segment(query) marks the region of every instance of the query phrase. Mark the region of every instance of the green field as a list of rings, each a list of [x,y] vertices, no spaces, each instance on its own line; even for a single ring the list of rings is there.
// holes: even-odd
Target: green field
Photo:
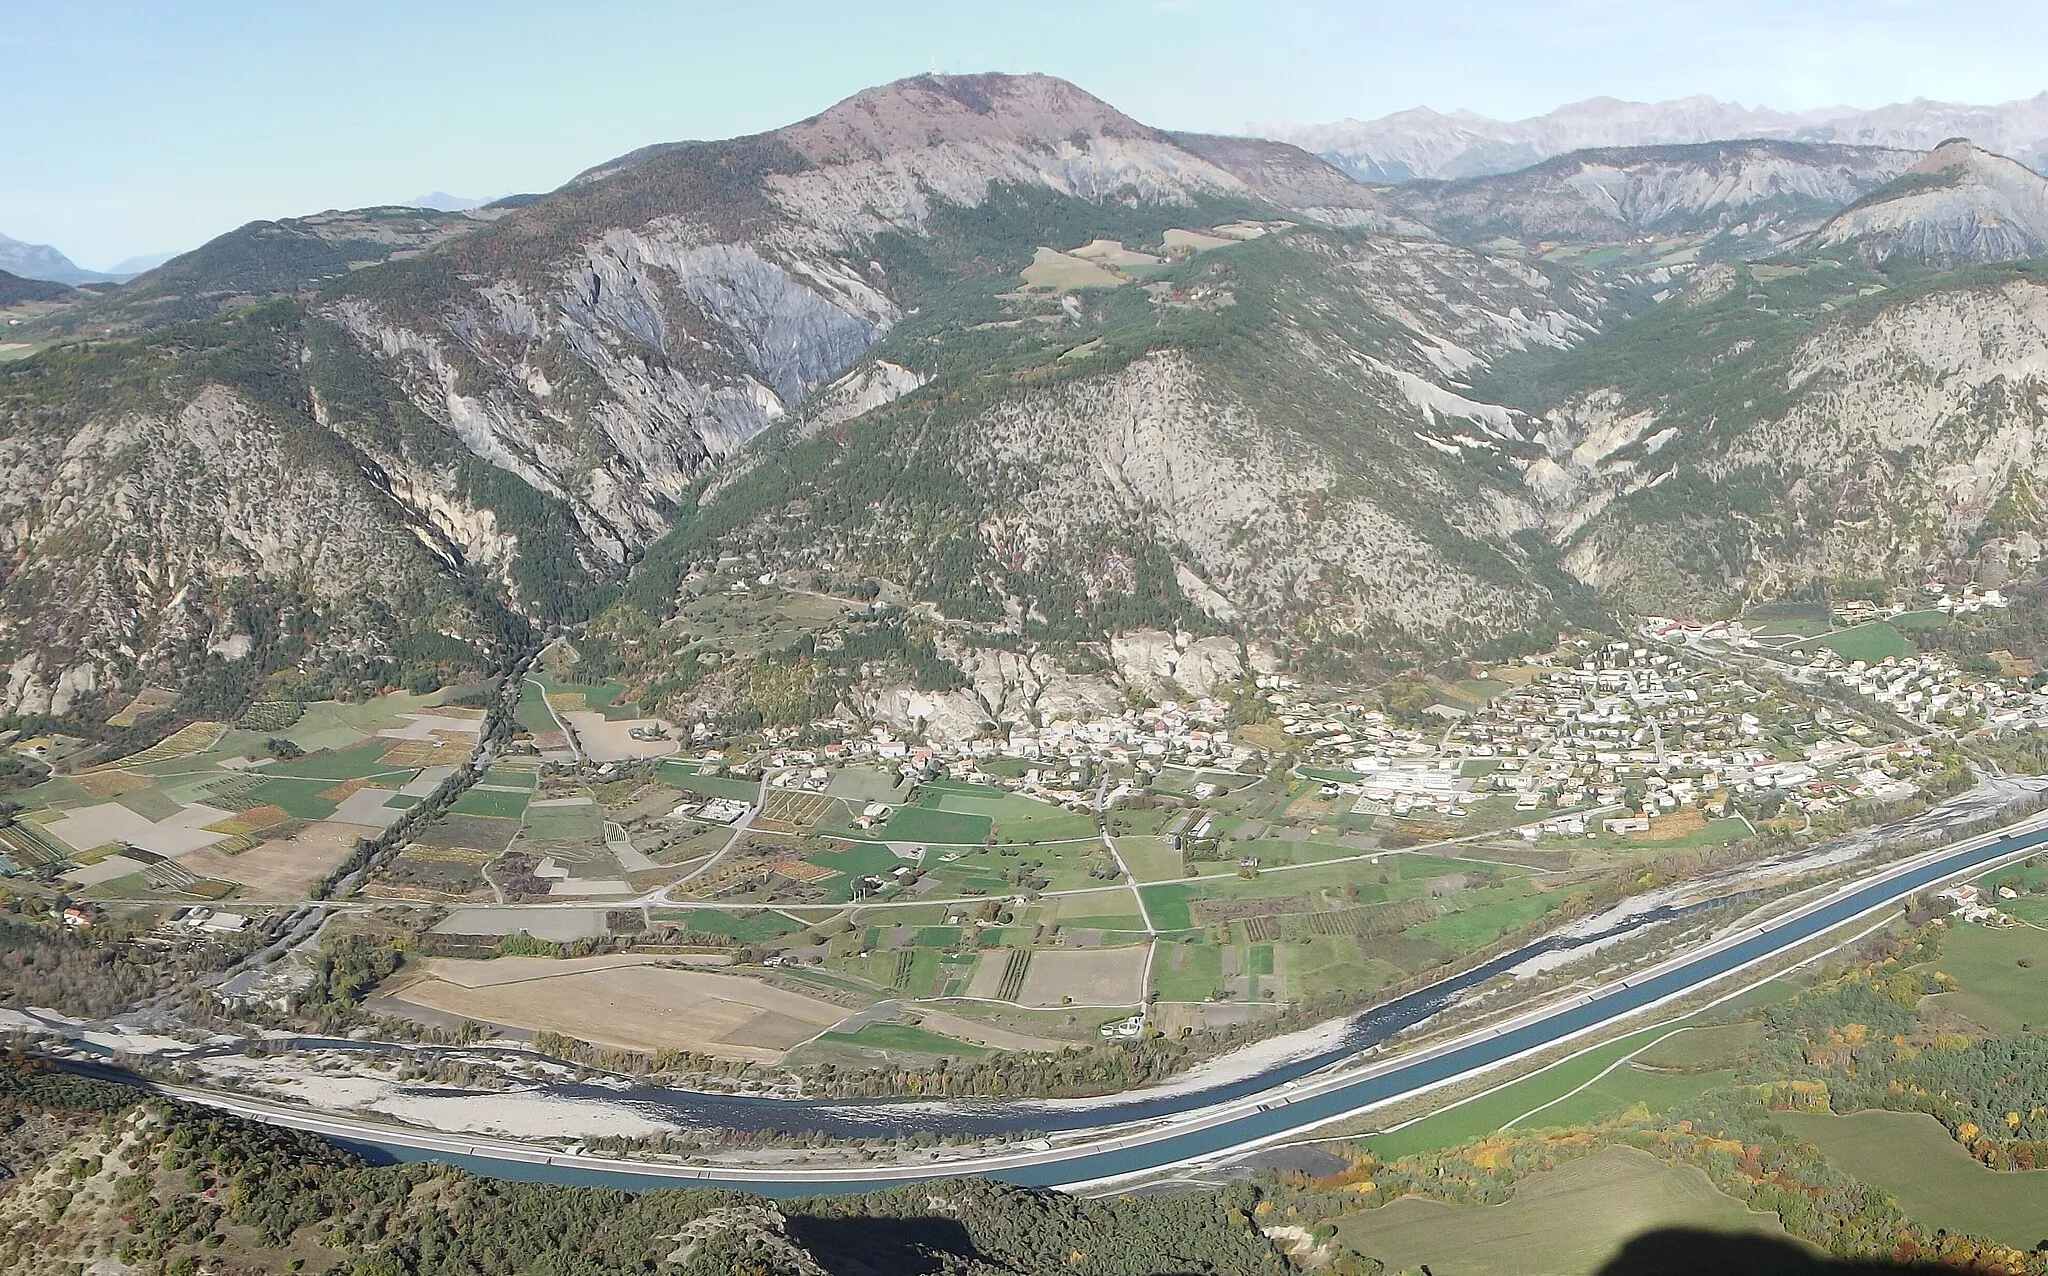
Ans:
[[[1437,1112],[1387,1134],[1369,1135],[1363,1140],[1380,1160],[1390,1160],[1420,1152],[1449,1148],[1487,1136],[1545,1104],[1555,1103],[1562,1109],[1567,1096],[1630,1053],[1663,1039],[1681,1025],[1672,1024],[1644,1030],[1608,1043],[1516,1081],[1488,1095]],[[1562,1123],[1549,1116],[1554,1108],[1527,1117],[1525,1128],[1543,1128]],[[1650,1074],[1630,1073],[1624,1066],[1607,1075],[1631,1080]]]
[[[159,789],[151,788],[122,793],[112,799],[117,803],[153,822],[159,822],[177,815],[182,809],[181,804]]]
[[[1982,885],[1993,890],[2003,886],[2009,886],[2023,894],[2042,890],[2048,883],[2048,864],[2038,863],[2036,859],[2002,868],[1980,880]],[[2000,905],[2010,912],[2013,901],[2007,901]]]
[[[1737,1075],[1729,1070],[1683,1073],[1650,1071],[1627,1063],[1577,1093],[1517,1125],[1530,1127],[1567,1126],[1586,1124],[1616,1117],[1638,1104],[1653,1112],[1667,1111],[1680,1106],[1713,1089],[1731,1084]]]
[[[392,743],[387,740],[374,740],[331,752],[315,753],[291,762],[279,763],[264,769],[262,774],[270,778],[302,778],[323,779],[332,782],[398,773],[413,774],[417,769],[389,765],[381,759]]]
[[[1177,879],[1184,875],[1180,853],[1172,849],[1170,842],[1163,838],[1146,836],[1125,836],[1117,839],[1118,850],[1134,877],[1141,882],[1153,882]]]
[[[989,1049],[916,1027],[893,1023],[868,1023],[852,1033],[829,1032],[819,1040],[819,1044],[847,1045],[895,1054],[915,1054],[969,1058],[979,1057],[990,1053]]]
[[[1936,1003],[1965,1016],[1995,1034],[2010,1035],[2024,1030],[2026,1025],[2048,1029],[2048,931],[2025,925],[1996,929],[1966,924],[1957,926],[1945,939],[1940,957],[1927,968],[1951,975],[1959,985],[1958,991],[1934,998]]]
[[[522,796],[509,794],[485,794],[489,797],[512,799],[520,804],[509,818],[520,818],[520,810],[524,812],[522,834],[526,839],[554,841],[602,840],[603,835],[601,810],[595,804],[552,807],[536,807],[528,805]]]
[[[333,814],[337,804],[318,795],[333,785],[327,780],[294,780],[282,777],[269,778],[251,790],[244,800],[263,805],[275,805],[295,818],[324,819]]]
[[[470,787],[448,808],[454,813],[517,819],[524,814],[530,797],[525,793],[509,793]]]
[[[1827,646],[1846,659],[1877,663],[1887,658],[1909,656],[1914,649],[1891,622],[1875,621],[1834,632],[1807,645]]]
[[[1213,945],[1199,942],[1185,944],[1161,941],[1152,965],[1152,984],[1162,1001],[1198,1002],[1207,998],[1223,983],[1220,949]]]
[[[1022,818],[1013,817],[997,820],[995,830],[999,843],[1040,843],[1091,838],[1095,836],[1097,829],[1093,816],[1046,807],[1043,814]]]
[[[1416,1197],[1343,1216],[1337,1223],[1340,1241],[1383,1262],[1389,1272],[1427,1268],[1441,1276],[1578,1276],[1595,1271],[1634,1235],[1659,1227],[1689,1227],[1716,1231],[1783,1235],[1775,1216],[1757,1213],[1717,1190],[1703,1172],[1693,1167],[1671,1167],[1642,1151],[1612,1147],[1524,1180],[1510,1201],[1496,1206],[1452,1205]]]
[[[1233,858],[1242,855],[1254,856],[1266,867],[1313,863],[1336,859],[1358,858],[1363,852],[1312,839],[1298,840],[1263,837],[1250,842],[1231,844]]]
[[[1193,926],[1188,907],[1189,900],[1196,897],[1197,888],[1186,884],[1170,883],[1159,885],[1146,886],[1142,888],[1147,910],[1156,926],[1163,930],[1188,930]]]
[[[1936,610],[1907,611],[1891,618],[1891,624],[1901,630],[1938,628],[1952,623],[1952,618],[1946,613]]]
[[[1970,1233],[2026,1250],[2048,1237],[2048,1171],[1995,1171],[1976,1162],[1933,1117],[1921,1114],[1870,1111],[1846,1116],[1784,1113],[1772,1116],[1797,1138],[1814,1143],[1839,1168],[1894,1196],[1903,1212],[1923,1225]]]
[[[1092,837],[1096,829],[1093,817],[998,789],[947,781],[930,781],[919,787],[916,807],[960,815],[988,817],[998,840],[1007,843],[1044,842]]]
[[[1142,929],[1142,923],[1137,913],[1135,901],[1127,889],[1115,889],[1094,894],[1062,897],[1058,900],[1056,919],[1061,926],[1100,929]]]
[[[1831,631],[1831,622],[1825,619],[1802,618],[1758,619],[1745,617],[1744,623],[1756,626],[1759,637],[1795,638],[1806,639],[1824,636]]]
[[[597,684],[586,684],[559,681],[545,673],[534,673],[530,679],[532,683],[538,683],[544,693],[555,695],[582,696],[586,710],[603,713],[607,718],[627,718],[639,716],[638,705],[618,702],[618,697],[624,690],[624,684],[615,680]]]
[[[775,938],[803,929],[802,924],[779,912],[763,911],[747,916],[715,909],[698,909],[680,913],[655,913],[654,921],[684,925],[686,930],[700,934],[725,936],[743,942],[753,942]]]
[[[325,701],[306,704],[300,717],[287,729],[231,733],[225,744],[245,753],[260,750],[262,739],[272,735],[285,737],[310,752],[342,749],[381,729],[397,727],[405,723],[404,714],[428,711],[442,700],[442,692],[421,695],[392,693],[359,703]]]
[[[905,806],[896,810],[876,834],[886,840],[948,845],[980,845],[989,838],[992,822],[988,816],[944,811],[921,806]]]
[[[1288,945],[1286,963],[1287,980],[1290,998],[1301,999],[1338,991],[1356,995],[1371,994],[1409,973],[1404,967],[1379,956],[1369,956],[1348,939],[1332,938]]]
[[[537,735],[558,731],[559,727],[545,700],[545,695],[542,689],[529,679],[513,714],[517,724],[528,732]]]
[[[1541,917],[1569,892],[1561,891],[1529,894],[1514,898],[1498,898],[1498,891],[1470,892],[1472,898],[1483,901],[1463,910],[1411,928],[1405,933],[1459,950],[1483,947],[1506,933]]]
[[[2048,927],[2048,896],[2034,895],[2008,901],[2001,901],[1999,906],[2002,910],[2015,917],[2038,926]]]
[[[1764,1035],[1763,1025],[1757,1021],[1740,1021],[1735,1023],[1700,1028],[1674,1034],[1637,1057],[1640,1063],[1652,1068],[1692,1071],[1730,1067],[1744,1054],[1762,1042]]]

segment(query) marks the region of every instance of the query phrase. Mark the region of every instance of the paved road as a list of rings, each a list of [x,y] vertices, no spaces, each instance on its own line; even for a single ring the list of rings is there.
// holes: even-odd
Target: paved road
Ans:
[[[2048,831],[2034,820],[2012,833],[1992,834],[1873,871],[1793,912],[1741,931],[1560,1006],[1548,1007],[1435,1047],[1285,1083],[1270,1090],[1163,1121],[1101,1132],[1106,1136],[1080,1145],[1042,1146],[971,1160],[848,1169],[685,1167],[556,1154],[466,1136],[394,1131],[388,1126],[317,1115],[204,1091],[174,1090],[181,1097],[322,1134],[355,1148],[399,1159],[443,1159],[498,1177],[645,1187],[695,1182],[775,1195],[865,1191],[922,1178],[976,1174],[1032,1186],[1077,1187],[1128,1178],[1284,1139],[1298,1132],[1587,1035],[1623,1016],[1685,996],[1705,984],[1764,962],[1859,917],[1878,912],[1923,889],[2048,846]]]

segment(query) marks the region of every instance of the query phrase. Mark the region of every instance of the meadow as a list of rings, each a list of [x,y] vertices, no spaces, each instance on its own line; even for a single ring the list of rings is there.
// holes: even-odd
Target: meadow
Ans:
[[[1972,1233],[2022,1249],[2032,1249],[2048,1235],[2048,1170],[1995,1171],[1979,1163],[1932,1117],[1924,1114],[1871,1111],[1848,1115],[1785,1113],[1773,1117],[1796,1137],[1813,1143],[1844,1171],[1893,1195],[1906,1215],[1928,1226]]]
[[[1529,1177],[1503,1205],[1454,1205],[1411,1196],[1382,1207],[1345,1215],[1337,1224],[1338,1238],[1346,1245],[1380,1260],[1388,1271],[1428,1270],[1446,1276],[1581,1276],[1597,1269],[1634,1235],[1658,1227],[1688,1227],[1725,1232],[1783,1235],[1775,1215],[1759,1214],[1717,1190],[1703,1172],[1693,1167],[1671,1167],[1636,1149],[1615,1146]]]

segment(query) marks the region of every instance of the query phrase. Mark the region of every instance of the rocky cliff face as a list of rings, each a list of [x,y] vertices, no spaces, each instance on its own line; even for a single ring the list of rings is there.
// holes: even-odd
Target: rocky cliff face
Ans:
[[[1002,388],[976,374],[940,381],[830,433],[796,427],[770,434],[750,474],[704,501],[692,521],[779,571],[862,570],[903,582],[955,618],[985,618],[1018,631],[1072,632],[1077,620],[1114,631],[1150,616],[1320,637],[1347,635],[1402,645],[1522,630],[1558,606],[1513,543],[1541,517],[1524,492],[1495,478],[1504,453],[1527,444],[1528,418],[1460,391],[1477,371],[1509,353],[1566,347],[1592,331],[1601,296],[1566,277],[1436,241],[1366,238],[1299,227],[1209,253],[1183,278],[1058,312],[1065,334],[1007,357],[1039,363]],[[1143,344],[1127,354],[1109,353],[1140,331]]]
[[[315,638],[328,664],[346,665],[373,681],[398,678],[406,635],[433,632],[454,648],[455,663],[484,669],[493,657],[488,627],[450,585],[426,535],[302,421],[219,381],[201,381],[180,394],[160,385],[129,385],[126,398],[47,415],[0,408],[0,641],[10,667],[0,712],[65,714],[150,674],[172,682],[210,653],[234,663],[282,640]],[[66,372],[62,359],[37,370],[50,377]]]
[[[1650,611],[1708,613],[1735,596],[1766,595],[1821,579],[1914,579],[1926,572],[1975,576],[1981,567],[2002,582],[2012,546],[2037,545],[2043,529],[2038,494],[2048,477],[2048,286],[2027,275],[1992,282],[1926,286],[1892,299],[1881,294],[1822,319],[1795,342],[1759,357],[1740,335],[1703,340],[1702,360],[1743,364],[1731,384],[1751,387],[1746,415],[1713,387],[1602,387],[1575,395],[1548,414],[1538,437],[1546,449],[1524,473],[1574,574],[1631,606]]]
[[[1846,208],[1815,233],[1811,242],[1817,248],[1849,246],[1879,262],[1901,254],[1945,269],[1976,261],[2007,261],[2048,254],[2048,180],[2022,164],[1959,140],[1950,140],[1905,171],[1899,181]]]
[[[996,187],[1032,188],[1079,200],[1186,205],[1205,199],[1249,200],[1342,222],[1385,221],[1370,193],[1293,148],[1261,142],[1219,164],[1064,82],[1041,76],[925,77],[862,93],[805,122],[741,143],[654,147],[584,173],[561,196],[507,215],[464,254],[479,269],[456,276],[420,271],[396,297],[382,278],[349,288],[317,307],[404,389],[415,408],[478,455],[569,506],[594,555],[619,567],[665,530],[669,512],[698,475],[840,376],[900,319],[906,287],[871,254],[883,235],[918,241],[935,206],[978,207]],[[869,382],[868,407],[876,391],[900,381]]]
[[[1813,229],[1831,214],[1901,174],[1920,158],[1915,152],[1780,142],[1753,141],[1576,152],[1511,174],[1446,182],[1415,182],[1386,192],[1389,205],[1462,241],[1481,242],[1501,235],[1515,240],[1614,244],[1645,234],[1719,237],[1718,255],[1762,255]]]

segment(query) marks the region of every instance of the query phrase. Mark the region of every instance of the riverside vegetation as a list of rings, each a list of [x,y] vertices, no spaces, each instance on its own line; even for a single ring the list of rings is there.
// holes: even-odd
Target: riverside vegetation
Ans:
[[[1929,1115],[1979,1164],[2018,1174],[2048,1156],[2048,1111],[2032,1082],[2048,1063],[2039,1037],[1991,1035],[1938,1006],[1957,982],[1941,969],[1958,924],[1937,918],[1868,942],[1849,964],[1734,1017],[1745,1032],[1671,1056],[1665,1067],[1702,1072],[1713,1087],[1693,1098],[1629,1102],[1573,1126],[1511,1129],[1421,1152],[1376,1154],[1374,1135],[1332,1145],[1342,1168],[1314,1173],[1270,1172],[1227,1189],[1091,1201],[979,1182],[942,1182],[863,1196],[773,1204],[727,1191],[618,1191],[493,1182],[444,1166],[369,1167],[310,1138],[63,1074],[17,1053],[0,1065],[0,1137],[19,1172],[0,1201],[0,1257],[15,1263],[104,1254],[148,1273],[304,1271],[354,1274],[633,1271],[801,1273],[901,1268],[964,1273],[1004,1270],[1257,1273],[1291,1270],[1276,1241],[1330,1273],[1376,1273],[1374,1218],[1408,1196],[1470,1206],[1509,1201],[1567,1165],[1619,1146],[1704,1173],[1714,1186],[1792,1235],[1834,1255],[1871,1254],[2011,1274],[2048,1272],[2048,1256],[1904,1213],[1888,1190],[1848,1174],[1781,1115],[1878,1109]],[[1445,1232],[1435,1244],[1436,1261],[1451,1266],[1482,1239]]]

